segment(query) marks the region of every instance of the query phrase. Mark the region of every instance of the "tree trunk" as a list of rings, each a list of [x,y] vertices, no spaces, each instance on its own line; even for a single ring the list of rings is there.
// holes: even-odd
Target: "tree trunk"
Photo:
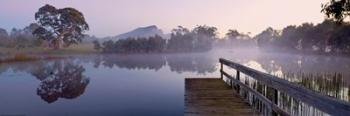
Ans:
[[[54,40],[53,43],[54,46],[53,46],[55,50],[56,50],[60,49],[61,45],[61,40],[63,39],[64,35],[66,32],[62,33],[57,37],[58,38]]]
[[[53,42],[53,48],[56,50],[60,49],[60,40],[59,39],[55,39]]]

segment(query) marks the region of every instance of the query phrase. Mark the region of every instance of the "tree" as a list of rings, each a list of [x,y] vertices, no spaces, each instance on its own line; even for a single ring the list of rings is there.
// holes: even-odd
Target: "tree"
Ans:
[[[338,30],[333,32],[333,33],[330,37],[327,42],[333,52],[344,53],[349,53],[350,51],[350,27],[349,25],[345,25],[340,27],[339,28]]]
[[[61,45],[62,42],[66,48],[67,47],[72,44],[78,44],[76,43],[83,41],[81,40],[84,36],[83,32],[89,29],[89,27],[87,23],[84,18],[83,14],[77,10],[73,8],[69,8],[57,9],[53,6],[47,4],[39,9],[35,14],[35,19],[39,25],[39,26],[33,33],[33,34],[41,39],[48,41],[55,49],[59,49]]]
[[[215,27],[208,26],[204,25],[200,25],[198,26],[193,29],[193,33],[196,33],[194,34],[205,36],[211,39],[214,39],[215,35],[216,37],[217,32],[217,28]]]
[[[215,27],[208,26],[204,25],[200,25],[200,26],[195,27],[192,32],[193,34],[194,32],[194,44],[193,46],[194,50],[199,51],[207,51],[211,49],[212,48],[212,44],[213,42],[216,38],[217,32],[217,28]]]
[[[172,30],[170,39],[168,40],[167,49],[173,51],[189,51],[193,49],[193,47],[192,43],[194,38],[193,37],[193,33],[190,32],[189,29],[186,28],[181,26],[178,26],[178,27]]]
[[[271,47],[272,43],[273,40],[277,38],[279,34],[278,33],[277,31],[270,27],[268,28],[259,34],[254,37],[257,40],[258,46],[263,48],[266,47]]]
[[[1,28],[0,29],[0,39],[7,39],[8,38],[8,34],[6,30]]]
[[[240,35],[241,37],[241,35],[237,30],[229,29],[227,33],[226,32],[226,37],[230,40],[237,40]]]
[[[94,49],[98,51],[101,50],[102,46],[101,48],[101,45],[98,40],[94,40],[93,42],[94,46]]]
[[[104,52],[108,53],[113,52],[114,48],[114,44],[116,44],[111,40],[107,40],[109,41],[106,41],[102,43],[103,47],[102,51],[103,49],[103,53]]]
[[[152,36],[148,38],[148,43],[147,41],[149,48],[149,50],[153,52],[162,52],[165,48],[166,42],[167,41],[160,36],[158,35],[154,35],[156,36]]]
[[[169,38],[167,49],[171,51],[183,52],[198,51],[207,51],[211,49],[212,48],[212,44],[216,37],[217,32],[217,28],[204,25],[201,25],[194,28],[194,29],[190,31],[190,30],[181,26],[178,26],[178,28],[173,29],[171,35],[170,40]]]
[[[226,38],[228,39],[224,40],[228,43],[225,43],[232,47],[233,46],[238,46],[240,44],[239,40],[241,36],[242,38],[243,34],[239,33],[237,30],[233,29],[229,29],[227,33],[226,34]]]
[[[292,50],[297,48],[300,37],[297,36],[301,34],[298,34],[297,30],[297,26],[291,25],[293,26],[288,26],[284,28],[281,32],[281,34],[279,38],[275,40],[275,44],[281,48],[288,49]]]
[[[39,25],[36,23],[31,23],[29,26],[25,27],[22,31],[23,36],[27,39],[25,40],[29,42],[25,43],[28,45],[25,45],[29,47],[40,46],[43,42],[43,40],[39,39],[38,39],[32,34],[38,27],[39,29]]]
[[[321,12],[325,13],[327,17],[331,18],[335,20],[339,23],[341,23],[344,19],[350,15],[350,1],[348,0],[331,0],[325,4],[322,4],[322,8]]]
[[[9,36],[8,32],[4,29],[0,28],[0,46],[3,47],[8,47],[9,40]]]

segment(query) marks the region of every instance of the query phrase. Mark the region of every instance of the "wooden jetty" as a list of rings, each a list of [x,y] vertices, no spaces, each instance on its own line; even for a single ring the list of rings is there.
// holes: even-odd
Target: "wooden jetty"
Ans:
[[[221,78],[191,78],[185,79],[185,115],[192,116],[212,116],[253,115],[276,116],[285,116],[292,115],[281,107],[279,101],[286,97],[286,95],[307,105],[316,109],[324,114],[342,116],[350,116],[350,103],[327,96],[321,94],[308,89],[302,86],[269,74],[264,73],[231,61],[222,58],[218,60],[221,64]],[[229,74],[224,71],[224,65],[230,69],[235,70],[235,74]],[[306,111],[302,111],[306,114],[291,114],[293,115],[311,115]],[[253,80],[252,84],[248,80]],[[246,76],[241,77],[242,73]],[[313,116],[318,114],[312,113]]]
[[[185,90],[186,88],[185,95],[185,115],[188,116],[233,116],[231,115],[248,116],[257,115],[258,113],[253,110],[246,102],[236,94],[233,93],[232,88],[225,83],[222,79],[218,78],[186,78],[185,81]]]

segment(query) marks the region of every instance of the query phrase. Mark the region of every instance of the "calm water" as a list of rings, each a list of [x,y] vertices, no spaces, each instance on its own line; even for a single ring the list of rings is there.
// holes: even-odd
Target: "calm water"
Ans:
[[[345,101],[349,101],[350,74],[350,59],[343,57],[319,56],[307,56],[283,54],[261,54],[255,51],[242,51],[224,50],[222,51],[213,51],[206,53],[184,54],[162,54],[140,55],[82,55],[68,56],[64,59],[6,64],[0,64],[0,115],[15,115],[38,116],[44,115],[57,116],[70,116],[83,115],[87,116],[104,115],[160,115],[164,116],[179,115],[183,115],[184,103],[184,78],[189,77],[220,77],[218,70],[219,66],[217,58],[222,57],[271,74],[278,75],[292,82],[297,83],[316,91]],[[294,112],[293,108],[289,111]]]

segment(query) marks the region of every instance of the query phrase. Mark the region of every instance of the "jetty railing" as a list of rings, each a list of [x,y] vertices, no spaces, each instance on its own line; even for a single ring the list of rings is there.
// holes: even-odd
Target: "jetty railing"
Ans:
[[[221,64],[221,68],[220,70],[221,74],[221,78],[226,77],[231,85],[241,97],[247,98],[245,100],[250,104],[258,111],[265,115],[282,115],[280,116],[291,115],[278,106],[279,98],[279,93],[283,93],[289,95],[289,96],[313,107],[323,112],[331,115],[344,116],[350,116],[350,104],[346,102],[327,96],[321,94],[313,91],[295,83],[292,83],[288,81],[266,73],[261,72],[256,70],[228,60],[220,58],[219,61]],[[262,84],[265,88],[263,92],[259,91],[253,88],[247,83],[241,82],[241,73],[255,79],[258,83]],[[224,65],[233,69],[235,69],[235,76],[231,75],[224,71]]]

